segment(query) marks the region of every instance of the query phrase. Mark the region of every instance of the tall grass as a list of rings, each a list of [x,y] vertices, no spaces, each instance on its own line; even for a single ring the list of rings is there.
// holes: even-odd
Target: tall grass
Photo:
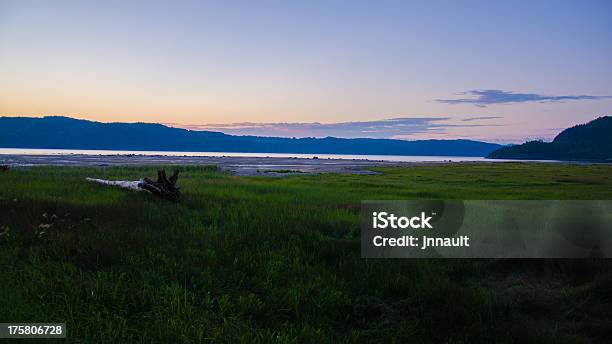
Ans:
[[[16,168],[0,175],[0,322],[68,322],[68,342],[363,342],[489,343],[494,342],[602,342],[611,335],[612,269],[606,260],[591,261],[393,260],[370,260],[359,258],[359,201],[367,199],[612,199],[612,168],[604,165],[467,164],[378,169],[378,175],[293,175],[285,178],[237,177],[219,172],[213,167],[183,166],[179,183],[184,198],[178,203],[167,202],[142,192],[131,192],[86,182],[85,177],[128,180],[155,175],[155,168],[106,168],[54,167]]]

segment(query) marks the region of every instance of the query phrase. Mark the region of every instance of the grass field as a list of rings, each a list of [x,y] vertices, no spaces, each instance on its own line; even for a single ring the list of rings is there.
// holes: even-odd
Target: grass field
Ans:
[[[612,167],[603,165],[575,165],[498,163],[494,164],[461,164],[379,169],[379,175],[346,175],[288,176],[284,178],[234,177],[210,167],[183,167],[179,182],[184,198],[178,203],[167,202],[142,192],[131,192],[84,182],[85,177],[128,180],[155,175],[155,168],[88,168],[52,167],[18,168],[0,173],[0,322],[67,322],[68,342],[272,342],[285,343],[322,342],[543,343],[576,343],[605,342],[612,337],[612,264],[607,260],[370,260],[360,258],[359,229],[360,200],[372,199],[612,199]]]

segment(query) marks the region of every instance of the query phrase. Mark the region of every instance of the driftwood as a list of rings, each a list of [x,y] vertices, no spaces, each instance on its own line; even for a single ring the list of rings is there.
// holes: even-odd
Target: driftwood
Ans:
[[[126,189],[138,191],[142,190],[147,191],[157,196],[174,201],[178,201],[180,198],[180,193],[179,189],[176,185],[177,179],[178,181],[179,170],[175,170],[173,174],[169,179],[167,176],[165,170],[158,170],[158,177],[156,182],[146,177],[138,181],[113,181],[100,179],[86,178],[89,181],[107,185],[117,186]]]
[[[154,194],[163,198],[169,199],[174,201],[178,201],[180,197],[180,193],[179,189],[176,185],[177,179],[178,181],[179,170],[175,170],[173,174],[170,178],[167,178],[165,170],[158,170],[158,177],[156,182],[146,177],[138,184],[138,188],[139,187]]]

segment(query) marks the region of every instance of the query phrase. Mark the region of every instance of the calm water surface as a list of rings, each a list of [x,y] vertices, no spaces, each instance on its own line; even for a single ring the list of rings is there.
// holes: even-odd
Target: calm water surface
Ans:
[[[82,150],[60,149],[34,149],[12,148],[0,148],[0,154],[11,155],[127,155],[132,154],[136,155],[159,156],[190,156],[219,157],[223,156],[230,157],[273,157],[288,158],[292,157],[303,158],[311,158],[315,156],[321,159],[346,159],[350,160],[355,159],[378,160],[409,162],[444,162],[448,161],[459,162],[475,162],[484,161],[497,162],[512,161],[514,160],[494,159],[487,159],[482,157],[442,156],[408,156],[386,155],[362,155],[340,154],[309,154],[287,153],[250,153],[228,152],[187,152],[165,151],[140,151],[118,150]]]

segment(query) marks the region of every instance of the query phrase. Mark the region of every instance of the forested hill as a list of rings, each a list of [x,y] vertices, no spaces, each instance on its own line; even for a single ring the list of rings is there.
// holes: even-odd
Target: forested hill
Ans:
[[[227,135],[219,132],[203,131],[195,131],[169,127],[160,124],[140,123],[103,123],[58,116],[40,118],[22,117],[0,117],[0,147],[7,148],[90,149],[117,150],[230,152],[280,153],[345,154],[374,155],[416,155],[455,156],[486,156],[501,145],[469,140],[423,140],[415,141],[384,139],[367,139],[363,138],[347,139],[330,137],[322,138],[289,138]]]
[[[549,143],[538,141],[532,141],[520,145],[504,147],[500,148],[488,155],[488,158],[505,159],[539,159],[566,160],[585,160],[612,161],[612,117],[608,116],[604,116],[596,119],[588,123],[575,126],[565,130],[555,137],[553,141]]]

